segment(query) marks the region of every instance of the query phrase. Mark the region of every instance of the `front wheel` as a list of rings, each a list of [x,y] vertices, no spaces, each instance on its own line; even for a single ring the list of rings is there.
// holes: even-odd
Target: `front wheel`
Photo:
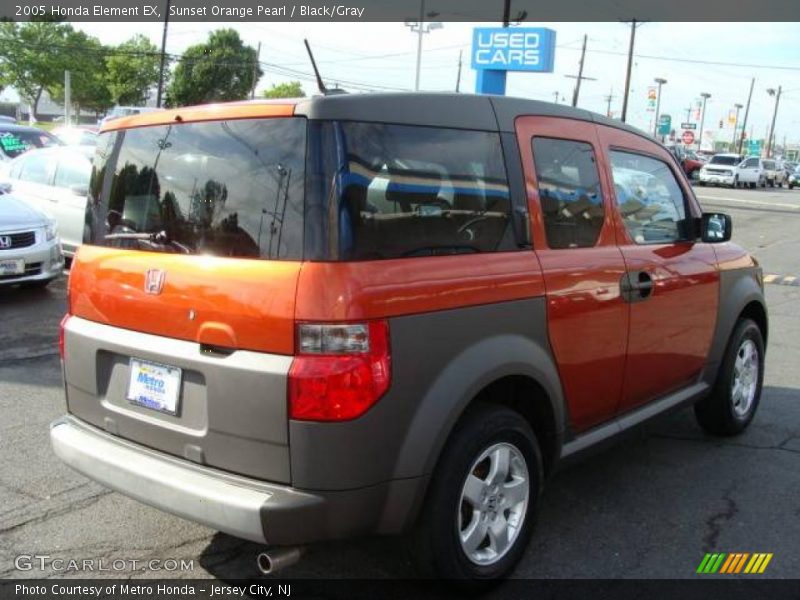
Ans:
[[[463,586],[481,588],[507,575],[520,559],[531,535],[543,479],[542,459],[534,432],[520,414],[503,407],[485,405],[471,410],[456,427],[444,450],[431,482],[429,493],[413,538],[413,558],[421,574],[459,581]]]
[[[709,395],[695,405],[695,415],[701,427],[711,434],[726,436],[736,435],[744,431],[752,420],[759,404],[763,380],[765,348],[761,330],[755,322],[749,319],[742,319],[738,323],[729,341],[714,387]]]

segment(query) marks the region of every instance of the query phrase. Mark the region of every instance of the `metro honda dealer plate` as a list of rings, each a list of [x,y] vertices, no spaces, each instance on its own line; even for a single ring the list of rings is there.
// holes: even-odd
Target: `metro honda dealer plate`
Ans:
[[[0,261],[0,276],[5,275],[10,275],[23,274],[25,269],[25,265],[24,260],[18,259],[20,260],[6,260]]]
[[[173,415],[177,414],[182,370],[179,368],[134,358],[130,358],[130,376],[126,398],[132,403],[161,412]]]

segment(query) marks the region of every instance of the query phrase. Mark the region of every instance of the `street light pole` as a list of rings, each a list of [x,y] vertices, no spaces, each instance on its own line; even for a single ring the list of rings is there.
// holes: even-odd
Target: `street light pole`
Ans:
[[[655,82],[658,84],[657,99],[657,103],[655,116],[654,137],[658,137],[659,119],[660,109],[661,91],[662,85],[667,83],[667,80],[663,78],[655,78]]]
[[[734,131],[733,135],[733,139],[731,147],[731,151],[735,151],[736,141],[736,134],[738,125],[738,121],[740,110],[744,105],[737,103],[734,105],[736,109],[734,125],[733,129]]]
[[[442,22],[435,22],[431,23],[426,27],[424,22],[425,14],[425,0],[420,0],[420,9],[419,20],[416,24],[412,22],[406,21],[405,25],[413,32],[418,34],[416,63],[415,86],[415,91],[419,91],[421,67],[421,55],[422,51],[423,35],[435,29],[442,29]],[[437,13],[431,13],[432,16]]]
[[[776,97],[773,115],[771,123],[767,145],[766,158],[772,158],[773,144],[772,139],[774,135],[774,131],[778,109],[782,90],[781,86],[778,86],[777,92],[772,88],[767,90],[768,94]]]
[[[701,116],[700,129],[698,143],[698,150],[701,150],[702,146],[703,131],[707,100],[711,97],[711,94],[705,92],[700,94],[703,99],[702,112]]]
[[[421,68],[421,56],[423,39],[424,19],[424,0],[420,0],[420,12],[418,26],[418,40],[416,62],[415,91],[419,91],[420,76]]]

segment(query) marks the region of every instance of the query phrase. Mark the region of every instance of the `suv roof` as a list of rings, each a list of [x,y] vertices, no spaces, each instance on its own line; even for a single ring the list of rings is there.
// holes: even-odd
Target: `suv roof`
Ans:
[[[514,120],[520,115],[533,116],[562,117],[592,122],[621,129],[653,140],[648,134],[626,124],[587,110],[542,101],[502,96],[446,93],[384,93],[378,94],[346,94],[297,99],[245,101],[180,108],[120,118],[103,125],[106,130],[183,121],[270,116],[302,115],[314,119],[349,120],[509,132],[514,132]]]

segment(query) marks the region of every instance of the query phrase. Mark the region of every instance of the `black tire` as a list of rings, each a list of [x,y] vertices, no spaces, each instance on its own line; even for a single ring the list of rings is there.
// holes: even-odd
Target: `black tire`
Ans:
[[[769,180],[768,183],[769,187],[774,188],[775,186],[775,181],[773,180]]]
[[[757,182],[751,182],[749,185],[750,188],[752,189],[756,189],[757,187]]]
[[[701,182],[698,178],[697,184],[704,187],[706,184],[706,182],[702,181]]]
[[[714,387],[708,396],[696,404],[694,408],[697,421],[704,430],[714,435],[727,436],[736,435],[744,431],[752,420],[759,404],[763,381],[765,349],[762,332],[756,323],[750,319],[741,319],[737,324],[727,346]],[[757,373],[748,379],[755,379],[755,394],[746,409],[740,412],[734,392],[734,379],[737,358],[744,350],[745,344],[753,343],[758,358]]]
[[[486,589],[510,573],[523,554],[532,533],[543,482],[542,458],[534,432],[520,414],[504,407],[489,405],[477,405],[464,415],[449,438],[434,472],[420,518],[411,536],[412,559],[421,575],[450,580],[463,589],[478,591]],[[476,464],[482,453],[498,444],[512,445],[524,459],[529,484],[526,510],[520,512],[523,516],[521,527],[505,552],[491,564],[479,564],[470,559],[460,540],[461,521],[468,518],[473,522],[481,521],[481,512],[472,508],[461,495],[468,476],[482,475],[477,469],[487,468],[483,462]],[[488,514],[482,521],[492,520],[492,510],[505,521],[511,511],[499,504],[487,510]],[[503,496],[496,493],[491,496],[502,503]],[[484,542],[490,548],[488,532]],[[484,476],[489,480],[490,472]]]
[[[738,176],[735,176],[734,179],[733,183],[731,187],[734,188],[735,188],[739,187],[739,183]]]

